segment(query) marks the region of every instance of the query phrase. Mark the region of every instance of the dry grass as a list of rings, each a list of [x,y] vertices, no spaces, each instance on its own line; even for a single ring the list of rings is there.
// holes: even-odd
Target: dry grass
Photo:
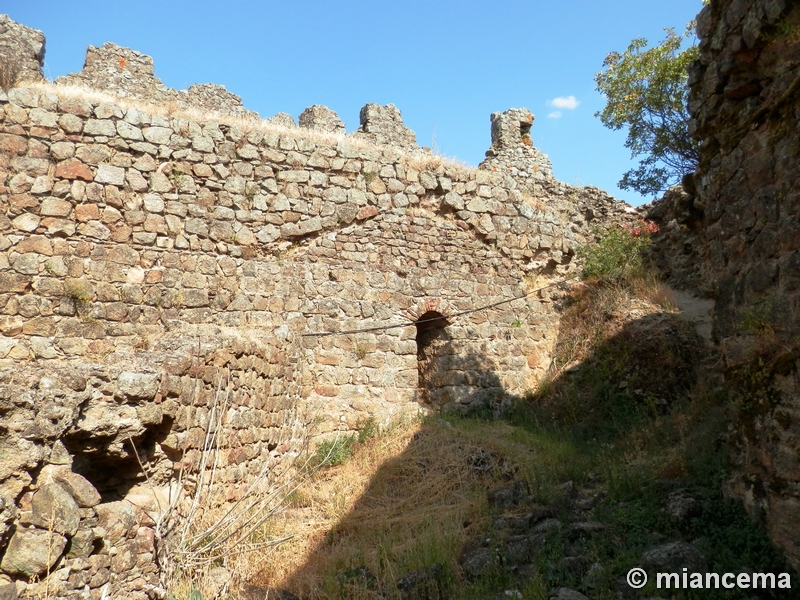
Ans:
[[[308,424],[313,420],[314,407],[297,401],[303,380],[301,350],[296,344],[288,344],[289,355],[285,377],[272,379],[268,396],[274,399],[270,410],[284,415],[278,427],[280,437],[274,441],[281,453],[265,452],[258,465],[250,463],[247,481],[242,481],[235,498],[228,497],[233,488],[225,484],[222,472],[232,431],[227,421],[233,389],[228,372],[221,373],[205,427],[205,438],[201,450],[200,464],[194,467],[183,460],[175,464],[179,476],[162,486],[148,480],[130,499],[154,518],[162,586],[176,598],[193,598],[192,591],[197,590],[207,599],[224,597],[226,587],[252,576],[255,569],[251,556],[281,543],[283,539],[265,534],[265,524],[278,517],[287,497],[314,471],[306,469],[303,462],[314,427]],[[140,463],[143,472],[147,478],[147,469]]]
[[[633,279],[630,284],[633,292],[636,296],[662,308],[664,311],[673,313],[678,311],[678,305],[675,296],[669,286],[653,274],[647,274],[643,276]]]
[[[264,587],[288,589],[304,598],[372,598],[378,595],[367,589],[351,588],[341,580],[341,573],[359,566],[365,566],[373,572],[392,598],[394,582],[405,573],[433,563],[445,564],[451,573],[456,571],[455,557],[469,530],[464,523],[478,522],[485,511],[485,489],[500,472],[489,468],[485,474],[475,471],[476,457],[488,456],[483,444],[462,431],[439,423],[426,423],[416,419],[395,426],[362,445],[346,464],[321,470],[289,498],[290,506],[271,526],[271,535],[279,537],[293,533],[293,540],[274,549],[262,562],[265,566],[257,579]]]
[[[529,194],[523,194],[522,196],[523,202],[538,212],[546,212],[547,207],[540,196],[535,197]]]
[[[172,102],[158,104],[117,97],[101,91],[81,86],[59,84],[51,82],[38,82],[29,84],[32,89],[66,98],[78,98],[95,104],[104,103],[114,104],[123,109],[135,109],[149,115],[191,120],[200,123],[213,122],[234,127],[245,135],[255,131],[294,137],[334,147],[341,143],[360,148],[377,147],[366,139],[340,133],[331,133],[299,127],[289,128],[256,118],[232,115],[195,108],[188,108]],[[397,149],[402,164],[419,171],[436,170],[444,167],[462,171],[475,170],[471,166],[457,159],[431,153],[423,150],[408,152]]]

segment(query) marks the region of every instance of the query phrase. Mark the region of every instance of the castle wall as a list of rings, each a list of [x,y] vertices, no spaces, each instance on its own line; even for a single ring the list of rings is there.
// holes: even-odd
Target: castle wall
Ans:
[[[794,2],[754,0],[714,0],[698,15],[697,32],[700,39],[700,59],[690,70],[692,130],[701,143],[701,161],[694,180],[698,190],[691,210],[703,215],[699,246],[702,279],[716,302],[714,332],[720,344],[727,378],[732,382],[733,399],[739,411],[737,476],[731,485],[754,517],[765,519],[770,534],[796,566],[800,563],[800,531],[800,472],[798,466],[800,407],[797,337],[800,327],[800,273],[798,269],[800,185],[797,175],[800,154],[798,89],[800,56],[800,7]]]
[[[622,205],[594,188],[571,188],[553,180],[548,200],[528,193],[504,169],[470,170],[429,156],[311,130],[237,125],[150,114],[140,107],[52,93],[59,88],[16,88],[0,99],[0,334],[0,421],[3,449],[0,474],[0,570],[17,579],[49,570],[62,573],[57,596],[99,597],[104,589],[141,598],[158,594],[158,574],[153,564],[156,519],[140,501],[142,484],[168,491],[178,474],[197,473],[208,450],[206,433],[215,413],[223,430],[210,454],[218,466],[219,502],[237,500],[264,466],[294,461],[310,438],[356,429],[367,417],[383,422],[405,412],[442,407],[464,410],[499,407],[509,394],[523,394],[547,368],[558,322],[553,305],[558,289],[535,290],[575,272],[574,251],[591,237],[590,225],[608,217],[627,218]],[[52,483],[78,477],[92,493],[90,501],[64,509],[77,520],[54,539],[41,520]],[[420,394],[415,320],[432,310],[448,319],[425,370],[426,394]],[[50,566],[23,562],[43,544],[58,549]]]

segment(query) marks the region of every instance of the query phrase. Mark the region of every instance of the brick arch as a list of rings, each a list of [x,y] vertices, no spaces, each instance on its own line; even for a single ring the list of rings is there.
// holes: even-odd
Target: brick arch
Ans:
[[[411,307],[403,310],[401,314],[410,320],[416,322],[421,316],[427,312],[436,312],[440,314],[444,317],[448,324],[452,323],[455,315],[458,311],[447,301],[438,297],[426,297],[416,301]]]
[[[446,326],[453,322],[456,311],[446,300],[435,297],[429,297],[418,300],[411,308],[404,310],[404,315],[413,321],[416,326],[417,361],[418,375],[418,400],[424,404],[431,404],[433,400],[433,392],[440,384],[442,370],[440,365],[441,353],[448,343],[448,337],[445,333]]]

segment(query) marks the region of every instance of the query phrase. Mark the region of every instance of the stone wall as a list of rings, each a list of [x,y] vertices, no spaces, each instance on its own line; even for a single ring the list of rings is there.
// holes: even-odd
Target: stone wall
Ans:
[[[1,423],[6,460],[2,473],[4,572],[15,577],[49,565],[16,566],[27,549],[64,544],[52,567],[69,575],[60,587],[96,596],[106,583],[127,593],[156,594],[150,546],[133,543],[147,523],[130,494],[144,479],[139,459],[156,483],[166,486],[176,471],[196,469],[203,445],[203,427],[222,377],[234,395],[224,421],[234,430],[222,442],[225,496],[235,499],[259,464],[296,452],[297,424],[318,422],[317,435],[356,428],[368,416],[384,420],[421,405],[478,408],[526,391],[546,369],[558,321],[551,300],[559,291],[535,289],[575,272],[575,249],[590,238],[590,225],[631,218],[621,204],[594,188],[573,188],[557,182],[547,204],[522,191],[517,179],[493,170],[468,170],[432,157],[302,128],[291,132],[265,124],[243,131],[225,123],[150,115],[123,104],[93,102],[54,90],[17,88],[0,97],[0,159],[5,176],[0,189],[0,364],[4,365]],[[55,533],[42,528],[34,499],[52,493],[49,463],[64,477],[82,477],[100,498],[94,507],[64,500],[79,525]],[[110,503],[119,519],[132,512],[140,525],[111,540],[97,508]],[[421,368],[416,321],[427,314],[443,317]],[[87,556],[69,554],[79,531],[93,542]],[[305,409],[306,417],[287,412],[286,399]],[[337,335],[304,335],[386,327],[392,328]],[[130,550],[132,559],[116,564],[112,557]],[[495,303],[494,308],[457,316]]]
[[[690,70],[692,130],[701,144],[701,160],[695,179],[698,194],[690,208],[703,214],[699,248],[703,283],[716,300],[714,334],[719,341],[725,366],[740,413],[736,478],[731,489],[743,497],[752,516],[765,519],[770,534],[796,566],[800,563],[800,472],[797,459],[800,448],[800,389],[797,336],[800,331],[800,181],[797,176],[800,142],[797,126],[800,115],[800,4],[781,0],[713,0],[698,16],[697,31],[700,41],[700,59]]]
[[[0,82],[9,87],[15,83],[29,81],[38,81],[43,79],[43,68],[45,52],[45,35],[40,31],[27,27],[13,21],[6,14],[0,14],[0,56],[2,60],[0,64],[0,79],[6,79]]]
[[[189,109],[198,109],[228,115],[253,118],[258,118],[258,114],[243,107],[240,97],[227,91],[224,86],[213,84],[194,84],[187,90],[175,90],[164,85],[160,79],[155,76],[153,58],[136,51],[107,42],[100,47],[88,46],[84,67],[82,71],[57,78],[57,82],[63,85],[83,87],[100,91],[119,97],[146,103],[165,105],[174,104],[176,108]],[[45,52],[42,45],[42,59]]]
[[[457,410],[499,409],[510,396],[526,392],[546,370],[557,329],[557,285],[577,271],[576,249],[593,238],[592,228],[635,220],[630,208],[596,188],[574,188],[553,179],[547,159],[533,147],[528,132],[534,117],[524,108],[492,115],[492,157],[476,170],[452,164],[419,149],[395,106],[365,105],[359,130],[348,136],[337,114],[323,106],[309,107],[296,123],[287,115],[261,122],[219,86],[193,86],[186,93],[168,89],[154,76],[152,58],[112,44],[88,49],[85,70],[54,85],[14,88],[0,99],[0,594],[65,598],[162,597],[165,505],[180,508],[206,464],[215,464],[214,504],[240,499],[263,474],[296,461],[311,439],[354,430],[369,417],[385,423],[403,413],[445,407]]]
[[[238,501],[263,467],[292,460],[300,447],[294,398],[289,392],[293,366],[255,337],[223,328],[184,329],[154,343],[147,351],[111,353],[100,361],[37,361],[27,366],[18,362],[0,367],[0,411],[3,434],[0,438],[0,572],[14,578],[24,597],[97,598],[101,596],[135,598],[164,597],[158,564],[166,564],[164,554],[167,508],[185,509],[185,497],[174,483],[180,478],[188,485],[204,457],[215,466],[216,503]],[[208,425],[219,422],[217,445],[206,451]],[[49,571],[46,581],[25,585]],[[0,591],[8,585],[0,577]]]

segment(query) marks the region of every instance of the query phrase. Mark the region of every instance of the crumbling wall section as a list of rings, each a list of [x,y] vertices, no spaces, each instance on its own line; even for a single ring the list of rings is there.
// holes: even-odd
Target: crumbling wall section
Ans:
[[[6,14],[0,14],[0,73],[5,81],[4,85],[10,86],[17,83],[36,81],[42,80],[45,51],[45,37],[42,32],[12,21]]]
[[[479,168],[510,175],[520,182],[520,187],[529,193],[546,196],[552,193],[552,187],[557,184],[552,172],[552,166],[549,158],[534,147],[530,132],[534,121],[534,115],[526,108],[491,113],[491,136],[492,144]]]
[[[232,430],[220,446],[224,496],[234,500],[263,461],[292,457],[294,440],[309,433],[292,425],[316,423],[319,436],[355,428],[368,416],[383,421],[421,406],[415,320],[432,309],[450,318],[431,372],[432,405],[466,410],[493,405],[528,389],[547,368],[555,333],[557,288],[540,289],[576,271],[575,250],[592,238],[592,224],[630,218],[623,205],[595,189],[559,185],[547,204],[529,194],[507,173],[467,169],[436,159],[312,129],[291,130],[257,124],[245,131],[225,122],[150,115],[135,107],[20,87],[0,97],[0,363],[5,370],[0,395],[0,424],[11,461],[2,465],[2,570],[20,582],[31,569],[63,574],[57,597],[75,593],[99,596],[106,585],[127,597],[157,596],[150,541],[155,519],[138,499],[144,470],[163,488],[177,472],[197,469],[204,442],[203,429],[223,381],[232,403],[222,419]],[[39,496],[59,495],[76,524],[54,539],[36,516]],[[87,507],[55,477],[83,478],[101,499]],[[53,564],[17,567],[26,549],[43,547],[58,548]],[[105,504],[113,504],[107,518],[124,519],[112,532],[98,521]],[[287,397],[307,414],[301,418],[280,403]],[[70,556],[78,532],[90,546]],[[92,463],[113,467],[114,476],[92,469]]]
[[[3,365],[0,369],[0,407],[2,427],[0,473],[0,546],[3,550],[0,571],[17,579],[17,586],[24,597],[100,597],[152,598],[164,596],[158,564],[164,564],[165,518],[169,509],[183,510],[186,504],[185,491],[176,487],[175,480],[195,481],[202,459],[215,466],[216,503],[238,501],[264,466],[292,460],[301,443],[294,398],[289,391],[292,365],[258,338],[219,328],[186,329],[135,353],[111,353],[100,363],[81,361]],[[209,450],[207,435],[209,422],[216,423],[217,443]]]
[[[740,411],[740,447],[736,457],[738,474],[731,488],[742,497],[752,516],[765,519],[770,534],[796,566],[800,563],[800,535],[796,525],[800,520],[800,473],[797,460],[800,444],[797,428],[800,417],[800,384],[797,337],[800,330],[800,227],[800,185],[797,174],[800,157],[800,137],[797,126],[800,115],[800,5],[782,0],[714,0],[700,13],[697,22],[701,58],[690,70],[692,130],[701,144],[700,164],[695,178],[697,195],[691,208],[702,213],[703,227],[699,248],[703,282],[716,301],[714,333],[719,342],[727,374]]]
[[[360,110],[360,125],[353,137],[366,139],[377,145],[392,145],[407,151],[421,150],[416,141],[416,134],[404,124],[400,110],[392,104],[383,106],[373,103],[368,103]]]
[[[128,48],[122,47],[107,41],[100,47],[88,46],[83,71],[56,78],[56,82],[63,85],[84,87],[116,96],[150,104],[174,104],[176,108],[187,109],[196,109],[240,117],[258,118],[258,114],[248,110],[242,105],[240,97],[226,90],[224,86],[213,84],[194,84],[187,90],[176,90],[168,87],[155,75],[153,59],[149,56]]]

